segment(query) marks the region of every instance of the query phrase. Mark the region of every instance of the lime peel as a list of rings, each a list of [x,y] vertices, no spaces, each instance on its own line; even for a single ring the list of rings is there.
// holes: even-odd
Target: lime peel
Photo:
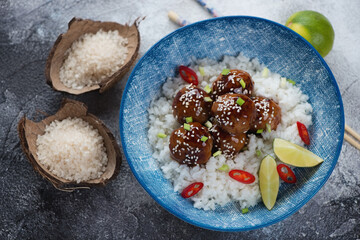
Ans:
[[[300,11],[295,13],[289,17],[285,25],[302,36],[319,52],[322,57],[325,57],[331,50],[333,46],[335,35],[334,30],[329,20],[325,16],[320,13],[315,11],[306,10],[304,11]]]
[[[275,138],[273,144],[273,148],[274,152],[279,159],[283,162],[290,165],[297,167],[313,167],[323,162],[324,160],[315,154],[308,150],[300,146],[285,140],[279,138]]]
[[[279,176],[277,170],[277,165],[275,159],[269,155],[267,155],[262,161],[260,166],[259,175],[259,185],[262,198],[264,205],[268,208],[266,209],[270,210],[274,207],[278,193],[279,189]]]

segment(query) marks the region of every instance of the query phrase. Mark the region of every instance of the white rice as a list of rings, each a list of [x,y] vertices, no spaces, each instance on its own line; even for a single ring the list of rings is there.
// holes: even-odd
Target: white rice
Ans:
[[[89,87],[99,83],[104,79],[110,76],[120,69],[126,59],[128,52],[127,44],[129,40],[120,36],[118,30],[105,32],[103,30],[99,30],[96,34],[85,34],[78,40],[73,43],[71,47],[67,50],[65,60],[60,69],[60,74],[59,76],[62,83],[66,86],[73,89],[81,89],[85,87]]]
[[[37,146],[37,154],[39,162],[43,165],[56,176],[72,181],[80,182],[98,178],[104,173],[108,160],[104,144],[103,137],[99,134],[98,130],[94,128],[87,122],[79,118],[67,118],[60,121],[56,120],[47,126],[46,126],[44,135],[39,135],[36,142]]]
[[[281,81],[281,75],[269,71],[268,77],[263,77],[262,72],[265,67],[259,63],[257,59],[250,60],[241,54],[237,57],[227,56],[220,62],[207,59],[195,60],[191,67],[199,77],[199,87],[203,88],[207,85],[211,86],[224,68],[245,70],[251,75],[255,83],[254,87],[255,95],[274,99],[282,109],[282,119],[276,130],[269,133],[265,131],[262,133],[263,139],[252,134],[249,137],[248,150],[240,153],[233,159],[226,159],[224,155],[216,157],[211,157],[205,166],[188,167],[187,165],[182,165],[170,158],[169,138],[172,131],[181,126],[172,115],[172,101],[178,90],[182,89],[186,84],[180,77],[168,78],[162,88],[160,97],[153,100],[148,110],[149,114],[149,126],[148,137],[153,150],[153,156],[157,161],[166,178],[173,183],[174,190],[180,192],[192,182],[204,182],[204,188],[197,194],[190,199],[194,202],[194,207],[206,210],[214,209],[218,206],[223,206],[232,201],[237,201],[241,208],[251,207],[257,204],[261,198],[258,183],[258,170],[262,159],[268,154],[275,156],[272,149],[272,142],[274,138],[278,137],[302,146],[304,145],[298,134],[296,122],[299,121],[308,126],[312,124],[311,116],[312,108],[308,101],[308,96],[302,93],[300,89],[288,82]],[[247,171],[253,174],[256,178],[255,182],[251,184],[243,184],[229,177],[227,173],[216,170],[226,163],[232,169],[238,169]],[[157,137],[157,133],[164,133],[168,136],[162,139]],[[204,68],[205,76],[200,76],[199,66]],[[256,150],[260,150],[263,154],[257,157]]]

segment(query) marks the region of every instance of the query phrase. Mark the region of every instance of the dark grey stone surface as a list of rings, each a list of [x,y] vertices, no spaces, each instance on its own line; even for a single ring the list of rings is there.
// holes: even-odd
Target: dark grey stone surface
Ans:
[[[193,22],[210,17],[193,1],[186,0],[174,1],[159,0],[151,2],[143,0],[135,1],[114,0],[96,1],[48,1],[44,0],[24,1],[17,0],[9,1],[1,0],[0,5],[0,204],[0,239],[197,239],[360,239],[360,153],[348,143],[344,144],[337,166],[329,180],[316,196],[296,213],[280,223],[262,229],[241,233],[229,233],[215,232],[199,228],[184,222],[167,212],[150,197],[137,182],[124,159],[119,176],[105,187],[68,193],[59,191],[33,171],[20,148],[16,127],[19,120],[24,114],[35,120],[43,118],[37,109],[49,113],[55,113],[63,97],[69,97],[85,102],[89,107],[89,111],[99,117],[110,128],[120,144],[118,124],[118,115],[122,93],[128,74],[114,88],[102,95],[95,92],[76,97],[54,91],[45,83],[44,68],[48,53],[58,34],[66,30],[68,21],[74,16],[102,20],[129,22],[139,16],[147,16],[140,26],[142,40],[140,54],[144,54],[148,48],[165,35],[174,30],[176,26],[169,22],[166,15],[168,10],[175,10]],[[313,9],[324,13],[335,26],[336,39],[333,51],[325,58],[337,79],[343,98],[347,123],[360,133],[359,121],[360,111],[359,97],[360,91],[359,73],[360,57],[360,1],[320,1],[315,3],[311,0],[291,2],[287,1],[263,0],[234,2],[229,0],[219,2],[211,0],[212,5],[217,7],[220,12],[227,15],[253,15],[267,18],[283,23],[291,13],[305,9]]]

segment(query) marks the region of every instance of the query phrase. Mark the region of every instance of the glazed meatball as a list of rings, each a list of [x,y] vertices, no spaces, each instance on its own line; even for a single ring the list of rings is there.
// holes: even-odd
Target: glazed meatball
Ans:
[[[242,70],[233,69],[226,75],[220,74],[213,84],[212,86],[213,96],[212,96],[215,101],[218,96],[228,93],[235,93],[242,94],[246,95],[250,97],[253,93],[254,83],[249,73],[246,72]],[[241,78],[243,80],[244,88],[241,84]]]
[[[210,129],[211,136],[212,134],[214,141],[214,147],[217,149],[222,151],[222,153],[229,157],[232,157],[240,151],[247,143],[248,139],[247,140],[247,135],[246,133],[242,133],[238,135],[231,134],[223,130],[216,124]]]
[[[221,128],[229,133],[238,135],[247,132],[250,128],[252,123],[255,119],[256,115],[256,111],[254,102],[247,96],[242,94],[237,94],[229,93],[218,97],[216,101],[213,104],[211,111],[212,114]]]
[[[174,116],[177,120],[181,124],[186,122],[186,117],[192,117],[193,122],[205,123],[210,115],[210,111],[212,104],[210,97],[205,91],[191,84],[181,89],[176,95],[173,101],[172,107]]]
[[[186,130],[183,126],[173,131],[170,137],[170,142],[169,146],[171,155],[172,158],[181,164],[187,164],[193,166],[199,164],[203,164],[207,162],[211,156],[213,144],[213,140],[207,128],[198,123],[199,122],[189,123],[190,130]]]
[[[252,125],[251,130],[252,131],[254,132],[260,129],[266,130],[266,124],[270,124],[271,128],[271,130],[275,130],[277,129],[277,125],[281,122],[281,109],[277,103],[271,99],[263,97],[257,96],[258,97],[253,97],[252,99],[255,104],[256,112],[256,118]]]

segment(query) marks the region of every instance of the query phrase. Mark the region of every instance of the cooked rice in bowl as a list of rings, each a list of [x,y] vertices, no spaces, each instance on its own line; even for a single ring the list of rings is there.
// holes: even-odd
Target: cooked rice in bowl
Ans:
[[[177,92],[188,84],[179,76],[167,79],[161,90],[160,96],[152,101],[148,110],[149,116],[149,124],[148,137],[153,150],[153,156],[157,161],[165,177],[171,181],[175,191],[181,192],[185,187],[194,182],[204,182],[204,188],[196,195],[191,198],[194,203],[194,207],[206,210],[214,209],[218,206],[223,206],[232,201],[237,201],[242,209],[256,205],[261,199],[258,183],[258,172],[261,161],[268,154],[275,156],[272,149],[273,139],[277,137],[287,140],[304,147],[298,133],[296,122],[299,121],[308,126],[312,124],[311,114],[312,108],[308,101],[308,96],[302,93],[298,87],[286,81],[278,74],[270,72],[265,66],[260,64],[256,59],[249,59],[241,54],[237,57],[225,56],[221,62],[208,59],[194,60],[190,67],[196,72],[199,78],[199,87],[203,88],[207,85],[211,86],[223,69],[240,69],[249,73],[255,83],[254,88],[255,95],[270,98],[279,104],[282,110],[282,119],[276,131],[262,132],[262,138],[258,137],[253,134],[249,134],[249,143],[246,150],[239,153],[232,159],[227,159],[225,155],[210,158],[208,162],[204,165],[192,167],[177,162],[170,157],[169,142],[169,135],[180,126],[172,114],[172,102]],[[232,169],[242,169],[252,174],[257,178],[253,184],[243,184],[229,177],[227,172],[217,170],[225,163]],[[166,138],[157,137],[158,132],[166,134]],[[199,67],[202,67],[204,77],[200,75]]]

